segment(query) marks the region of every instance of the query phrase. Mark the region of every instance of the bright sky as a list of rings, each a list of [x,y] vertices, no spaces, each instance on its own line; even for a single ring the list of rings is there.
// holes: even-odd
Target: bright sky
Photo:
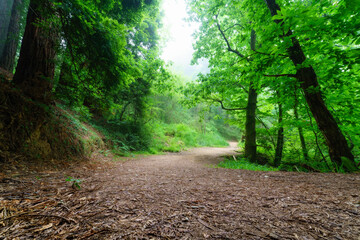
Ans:
[[[192,66],[190,64],[192,57],[194,51],[192,46],[195,41],[192,36],[195,31],[199,27],[198,24],[189,23],[184,20],[188,17],[186,9],[186,5],[185,0],[163,0],[162,7],[163,11],[165,15],[163,20],[164,26],[163,30],[165,34],[164,38],[168,37],[168,41],[164,42],[164,45],[162,57],[165,61],[173,63],[173,67],[176,72],[181,73],[191,78],[195,78],[198,72],[205,71],[207,70],[207,63],[200,63],[200,65]]]

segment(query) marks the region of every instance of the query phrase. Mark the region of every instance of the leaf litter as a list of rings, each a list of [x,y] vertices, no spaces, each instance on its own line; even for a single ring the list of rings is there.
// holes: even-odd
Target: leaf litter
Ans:
[[[124,162],[112,162],[110,158],[97,156],[95,163],[82,165],[65,171],[20,174],[0,177],[0,239],[165,239],[354,239],[358,240],[360,236],[360,174],[350,174],[293,173],[285,172],[256,172],[215,168],[208,167],[222,160],[222,156],[236,154],[233,148],[200,148],[177,154],[143,157]],[[81,189],[72,187],[72,183],[65,180],[70,176],[74,179],[81,179]]]

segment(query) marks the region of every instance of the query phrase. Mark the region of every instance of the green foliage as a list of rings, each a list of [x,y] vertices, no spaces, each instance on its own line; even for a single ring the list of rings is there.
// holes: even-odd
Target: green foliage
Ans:
[[[196,36],[195,52],[193,62],[205,57],[209,61],[210,73],[200,74],[195,82],[185,83],[185,79],[170,72],[160,57],[158,28],[162,26],[158,0],[115,0],[97,1],[51,0],[38,9],[47,16],[46,22],[38,24],[44,28],[51,23],[59,32],[60,45],[57,49],[57,77],[54,81],[54,94],[56,99],[67,107],[61,106],[59,117],[54,117],[54,123],[41,125],[38,129],[28,124],[23,124],[20,136],[27,138],[24,149],[38,158],[42,157],[37,148],[41,144],[44,155],[48,154],[57,141],[63,143],[62,152],[80,153],[88,156],[92,149],[91,145],[101,145],[102,141],[97,134],[82,122],[89,122],[102,133],[109,146],[117,153],[126,154],[135,151],[179,151],[187,147],[202,146],[226,146],[226,140],[238,140],[242,137],[250,86],[254,88],[258,96],[256,113],[257,147],[259,155],[272,159],[276,147],[277,131],[284,127],[285,139],[282,169],[301,170],[305,166],[322,171],[326,168],[352,169],[348,159],[342,158],[343,166],[333,166],[330,162],[325,142],[305,99],[301,84],[291,76],[301,68],[312,66],[316,72],[320,86],[308,88],[309,92],[321,91],[326,105],[331,111],[351,146],[356,161],[360,162],[360,125],[356,123],[360,117],[360,66],[359,62],[360,16],[359,7],[351,1],[277,1],[282,9],[272,18],[264,1],[189,0],[190,19],[201,24]],[[288,49],[294,44],[293,37],[300,41],[307,60],[295,67],[288,57]],[[278,123],[279,105],[284,111],[283,121]],[[256,33],[255,46],[249,46]],[[306,150],[300,139],[300,132],[305,141]],[[41,139],[45,132],[48,140]],[[30,137],[24,134],[31,129]],[[56,124],[60,125],[59,129],[53,129]],[[279,38],[291,29],[288,35]],[[221,108],[231,110],[225,113]]]
[[[145,128],[141,128],[138,124],[130,122],[108,121],[102,120],[98,121],[92,120],[93,127],[102,132],[105,136],[108,142],[111,142],[116,150],[127,152],[130,151],[143,151],[147,149],[149,142],[147,132]]]
[[[247,159],[241,158],[236,160],[232,159],[234,158],[228,157],[218,165],[219,167],[233,169],[241,169],[255,171],[278,171],[278,169],[273,167],[261,165],[259,164],[249,162]]]
[[[156,152],[166,151],[173,152],[178,152],[185,149],[190,147],[211,146],[219,146],[217,147],[227,146],[228,144],[225,139],[216,132],[202,133],[196,130],[191,126],[184,124],[168,124],[160,122],[152,123],[152,128],[151,132],[153,137],[153,141],[150,145],[150,151],[155,153]]]
[[[328,168],[328,163],[326,163],[322,161],[311,161],[307,162],[303,160],[284,160],[281,164],[278,169],[281,171],[296,172],[321,172],[325,173],[328,172],[332,172],[332,170]]]
[[[150,144],[150,149],[152,152],[165,151],[174,151],[176,152],[189,147],[208,146],[228,146],[226,139],[231,140],[238,138],[240,133],[238,128],[229,126],[226,122],[228,116],[218,108],[214,107],[208,107],[201,104],[192,103],[187,100],[182,91],[184,88],[185,80],[179,76],[173,76],[167,80],[169,81],[164,83],[163,87],[157,88],[150,100],[149,110],[152,114],[151,119],[148,124],[150,131],[153,138]]]
[[[69,176],[64,180],[71,183],[72,183],[72,187],[79,190],[81,189],[81,185],[83,181],[81,179],[77,179],[70,176]]]
[[[352,148],[357,162],[360,158],[359,141],[359,97],[359,44],[360,32],[356,30],[360,23],[359,12],[350,1],[299,1],[275,1],[282,9],[272,18],[264,1],[240,1],[190,0],[191,20],[201,23],[200,29],[196,34],[197,40],[195,47],[194,62],[202,58],[208,59],[211,73],[199,75],[196,83],[189,85],[186,91],[189,100],[194,103],[204,102],[208,105],[221,102],[226,108],[246,108],[247,92],[251,81],[258,94],[257,124],[256,122],[258,153],[274,157],[277,130],[284,126],[285,138],[283,161],[297,160],[300,167],[305,160],[307,165],[322,170],[328,167],[315,165],[329,160],[327,147],[320,131],[315,124],[316,122],[307,106],[301,87],[295,79],[287,76],[296,72],[298,68],[311,66],[315,69],[320,87],[307,89],[310,91],[321,91],[326,104],[331,111]],[[306,60],[302,65],[294,66],[288,57],[288,50],[294,37],[298,39],[306,55]],[[236,125],[241,127],[244,123],[244,111],[239,110],[229,113],[237,120]],[[305,158],[299,136],[300,128],[305,139],[309,160]],[[277,124],[278,104],[282,104],[284,114],[282,124]],[[251,49],[250,42],[252,30],[256,33],[255,51]],[[278,37],[289,31],[293,30],[291,36]],[[281,77],[269,77],[269,75],[284,75]],[[274,19],[280,20],[281,24],[274,23]],[[327,160],[321,159],[323,154]],[[342,164],[346,164],[345,158]]]

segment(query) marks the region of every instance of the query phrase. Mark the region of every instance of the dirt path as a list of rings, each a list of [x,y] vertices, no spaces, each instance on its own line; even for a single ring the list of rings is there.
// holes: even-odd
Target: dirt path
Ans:
[[[221,156],[234,154],[235,144],[228,148],[200,148],[181,153],[146,157],[125,162],[120,162],[102,167],[98,165],[67,172],[67,175],[84,180],[81,190],[73,190],[64,179],[64,173],[45,173],[41,175],[23,177],[16,180],[7,179],[0,182],[0,218],[8,217],[7,221],[0,221],[0,239],[64,239],[356,239],[360,239],[360,175],[318,174],[275,172],[255,172],[214,168],[208,167],[222,160]]]

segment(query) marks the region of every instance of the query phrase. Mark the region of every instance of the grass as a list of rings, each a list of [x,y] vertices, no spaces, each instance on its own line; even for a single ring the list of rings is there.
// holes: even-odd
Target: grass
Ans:
[[[236,161],[233,159],[229,157],[227,157],[224,161],[220,162],[218,166],[222,168],[235,169],[241,169],[255,171],[279,171],[278,169],[270,166],[262,165],[254,163],[249,162],[247,159],[243,158],[237,159]]]

